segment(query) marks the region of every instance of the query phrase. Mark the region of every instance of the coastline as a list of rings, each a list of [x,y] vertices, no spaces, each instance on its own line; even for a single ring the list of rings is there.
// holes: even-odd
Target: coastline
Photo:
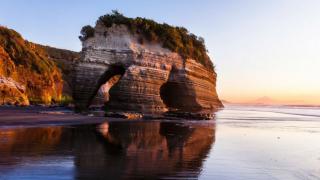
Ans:
[[[131,120],[119,118],[98,117],[75,114],[69,109],[58,107],[0,107],[0,138],[1,144],[0,153],[3,161],[0,160],[0,176],[9,179],[19,179],[23,176],[27,176],[33,179],[45,179],[44,176],[53,179],[71,179],[76,171],[78,178],[95,177],[123,177],[134,178],[146,172],[154,179],[158,177],[164,177],[170,179],[189,178],[191,173],[198,179],[236,179],[241,176],[245,179],[295,179],[315,179],[319,178],[318,166],[320,158],[319,153],[320,123],[319,118],[314,116],[320,113],[320,109],[306,109],[270,107],[227,106],[222,110],[217,112],[214,120],[204,121],[159,119],[149,120]],[[114,167],[110,171],[106,171],[106,167]],[[182,166],[169,166],[176,163]],[[151,166],[158,162],[160,166]],[[60,173],[52,175],[52,171]],[[32,116],[37,118],[29,120]],[[189,172],[184,171],[188,167]],[[184,166],[187,162],[188,166]]]
[[[69,125],[88,124],[92,124],[101,123],[106,121],[106,119],[111,120],[111,119],[101,116],[83,115],[74,113],[73,111],[67,108],[63,107],[42,107],[38,106],[28,107],[23,107],[7,106],[9,107],[0,106],[0,129],[18,127],[31,127],[52,126]],[[117,120],[113,117],[112,120]]]
[[[0,106],[0,129],[15,128],[35,127],[52,126],[65,126],[69,125],[92,124],[97,124],[105,122],[118,121],[138,121],[153,120],[188,121],[192,120],[199,121],[204,121],[211,120],[215,118],[215,113],[222,109],[215,110],[211,112],[205,111],[197,113],[169,112],[162,114],[137,114],[141,116],[137,116],[136,114],[117,113],[105,114],[105,111],[94,109],[90,111],[86,114],[75,113],[73,109],[71,108],[60,106]]]

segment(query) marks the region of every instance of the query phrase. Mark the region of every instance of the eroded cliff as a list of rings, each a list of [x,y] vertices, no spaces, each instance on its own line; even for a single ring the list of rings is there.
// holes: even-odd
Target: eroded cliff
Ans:
[[[86,109],[102,85],[108,82],[113,76],[120,76],[120,78],[109,90],[109,100],[106,105],[107,112],[119,112],[158,113],[162,113],[170,111],[189,112],[195,112],[207,110],[213,110],[222,106],[220,101],[216,92],[216,74],[213,66],[211,62],[201,61],[198,59],[183,57],[183,54],[173,51],[169,48],[164,47],[162,41],[151,41],[139,32],[139,30],[132,32],[126,24],[118,24],[114,23],[109,27],[99,19],[94,29],[89,31],[91,34],[82,39],[83,43],[82,57],[75,66],[74,83],[74,96],[76,103],[76,107],[81,110]]]
[[[37,50],[34,44],[24,40],[20,34],[13,30],[0,26],[0,78],[5,79],[7,81],[2,81],[1,86],[2,97],[4,100],[0,104],[6,103],[13,104],[11,103],[26,104],[25,102],[10,101],[20,92],[32,103],[42,103],[49,104],[53,101],[57,101],[61,98],[62,84],[63,80],[62,79],[60,70],[56,66],[54,62],[49,60],[46,55]],[[10,88],[4,83],[9,81],[14,82],[17,86],[22,88],[14,88],[14,86],[10,86]],[[20,90],[24,88],[24,92]],[[16,93],[10,93],[12,92],[18,92]],[[7,97],[11,96],[11,98]]]
[[[72,92],[71,83],[71,79],[72,65],[75,60],[79,58],[79,53],[61,49],[54,48],[37,44],[24,40],[20,34],[13,30],[0,26],[0,99],[1,97],[0,105],[3,104],[28,105],[29,103],[36,104],[44,104],[59,103],[61,100],[62,94],[71,96]]]

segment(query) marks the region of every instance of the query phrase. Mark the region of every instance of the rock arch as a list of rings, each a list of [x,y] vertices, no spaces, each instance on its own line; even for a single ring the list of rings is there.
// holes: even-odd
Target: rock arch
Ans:
[[[116,64],[112,65],[103,65],[95,64],[79,63],[75,68],[76,71],[74,80],[75,82],[73,93],[73,95],[75,102],[76,111],[86,111],[89,106],[96,95],[100,87],[114,76],[118,75],[122,76],[125,72],[125,66]]]
[[[93,53],[86,50],[84,53],[90,57],[84,58],[75,66],[73,94],[77,111],[85,111],[88,107],[102,84],[103,84],[115,75],[121,75],[121,78],[109,91],[110,98],[106,105],[107,111],[114,112],[131,112],[147,114],[163,113],[169,110],[175,110],[185,112],[195,112],[216,109],[223,106],[217,96],[215,88],[216,75],[212,72],[208,71],[199,64],[191,60],[184,64],[180,58],[175,56],[169,56],[146,52],[138,54],[132,51],[98,50],[92,48]],[[92,58],[97,58],[91,54],[101,54],[99,57],[100,61],[92,61]]]
[[[94,36],[83,41],[82,57],[74,67],[74,83],[73,92],[76,108],[79,110],[85,110],[101,85],[111,77],[118,74],[122,75],[121,79],[109,90],[110,98],[106,106],[107,111],[114,112],[130,112],[147,114],[164,113],[171,109],[175,109],[186,112],[216,109],[222,106],[216,91],[216,74],[213,70],[206,67],[192,59],[187,59],[183,58],[178,54],[164,48],[159,44],[150,42],[140,43],[138,35],[130,33],[125,26],[113,26],[109,28],[97,25]]]
[[[120,79],[123,76],[121,75],[116,75],[112,77],[103,84],[101,86],[98,91],[96,95],[91,102],[89,108],[99,108],[104,107],[109,100],[110,100],[110,96],[109,92],[112,87],[117,84]]]

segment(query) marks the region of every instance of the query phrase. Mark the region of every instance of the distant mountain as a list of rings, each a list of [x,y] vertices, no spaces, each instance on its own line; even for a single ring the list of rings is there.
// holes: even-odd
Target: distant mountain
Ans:
[[[253,100],[240,102],[236,102],[232,103],[228,102],[226,103],[234,104],[238,104],[253,105],[268,105],[283,104],[280,101],[273,99],[267,96],[264,96]]]
[[[298,105],[305,104],[304,101],[297,101],[299,100],[291,101],[286,101],[286,102],[273,99],[267,96],[263,96],[263,97],[258,98],[254,100],[242,103],[239,104],[243,104],[260,105],[295,105],[300,104]]]
[[[222,99],[221,102],[224,104],[231,104],[232,102],[225,100]]]
[[[275,104],[279,104],[280,102],[269,97],[265,96],[261,97],[257,99],[247,103],[252,104],[261,104],[266,105]]]

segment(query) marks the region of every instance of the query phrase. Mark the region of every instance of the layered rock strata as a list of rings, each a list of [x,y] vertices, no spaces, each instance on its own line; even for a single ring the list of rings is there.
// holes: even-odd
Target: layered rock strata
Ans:
[[[110,29],[98,24],[97,23],[94,36],[83,41],[83,45],[82,56],[75,66],[74,77],[74,96],[77,109],[83,110],[88,107],[101,86],[114,76],[120,75],[121,77],[118,82],[111,87],[109,91],[109,100],[106,107],[107,111],[118,112],[139,112],[149,114],[160,113],[172,111],[195,112],[205,110],[212,110],[222,106],[216,91],[216,73],[213,71],[192,59],[183,59],[180,55],[162,47],[161,44],[144,41],[141,44],[140,36],[130,33],[125,25],[113,25]]]

